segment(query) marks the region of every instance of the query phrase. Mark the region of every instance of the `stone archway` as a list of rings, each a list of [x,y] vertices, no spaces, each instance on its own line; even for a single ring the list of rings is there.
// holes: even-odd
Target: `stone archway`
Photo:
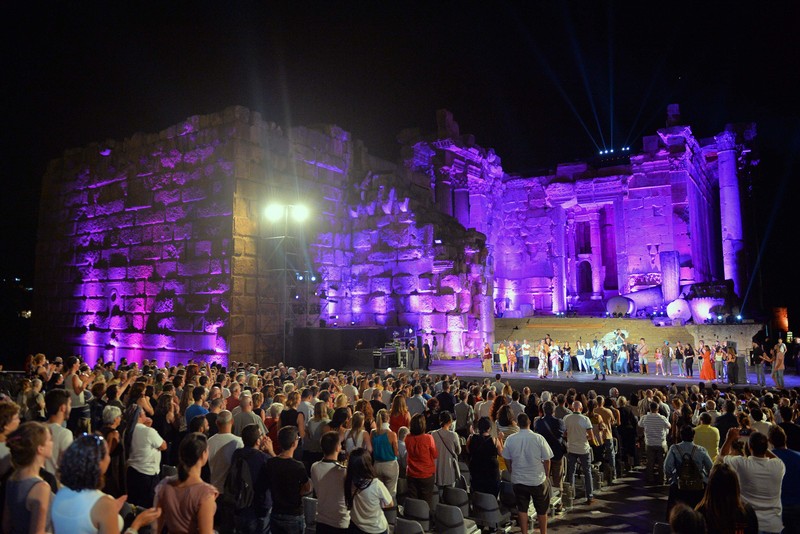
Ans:
[[[579,295],[588,294],[592,293],[593,289],[592,282],[592,272],[591,263],[588,261],[582,261],[578,264],[577,273],[577,290]]]

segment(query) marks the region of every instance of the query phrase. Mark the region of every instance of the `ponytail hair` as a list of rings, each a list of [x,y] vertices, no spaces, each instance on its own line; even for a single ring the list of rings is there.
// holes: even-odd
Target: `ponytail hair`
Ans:
[[[196,432],[186,435],[179,445],[178,478],[182,483],[189,477],[189,470],[201,460],[203,453],[207,451],[207,439],[205,435],[201,433]]]
[[[10,451],[11,459],[14,467],[18,468],[27,467],[33,463],[38,453],[38,447],[45,445],[47,438],[50,433],[50,429],[44,424],[37,422],[25,422],[20,425],[17,430],[9,435],[6,444]]]

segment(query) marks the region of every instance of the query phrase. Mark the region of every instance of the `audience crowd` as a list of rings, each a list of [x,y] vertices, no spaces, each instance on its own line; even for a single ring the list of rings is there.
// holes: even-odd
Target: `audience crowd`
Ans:
[[[614,486],[635,470],[643,470],[647,484],[670,486],[666,514],[674,532],[745,533],[797,532],[800,525],[800,403],[797,390],[726,389],[715,383],[645,389],[626,397],[613,387],[606,391],[570,389],[560,395],[542,390],[540,381],[516,390],[499,374],[492,380],[406,372],[322,371],[232,363],[229,368],[207,363],[156,366],[154,362],[87,365],[74,356],[49,362],[43,354],[35,356],[21,377],[11,381],[0,402],[0,485],[3,532],[112,533],[126,532],[303,534],[306,522],[303,496],[316,497],[315,528],[318,534],[387,532],[405,498],[425,501],[432,516],[450,487],[498,498],[505,508],[513,509],[520,529],[527,533],[531,504],[539,531],[546,533],[548,515],[574,505],[593,505],[598,482]]]

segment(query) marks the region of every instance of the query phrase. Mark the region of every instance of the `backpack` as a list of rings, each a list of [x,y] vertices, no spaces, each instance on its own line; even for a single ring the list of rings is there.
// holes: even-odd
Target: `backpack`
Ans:
[[[225,481],[224,488],[224,494],[236,511],[251,508],[254,498],[254,484],[249,466],[243,454],[234,454],[233,461]]]
[[[692,453],[683,453],[681,463],[678,469],[678,489],[685,491],[699,491],[703,490],[705,486],[701,472],[692,458],[696,448],[697,447],[693,446]]]

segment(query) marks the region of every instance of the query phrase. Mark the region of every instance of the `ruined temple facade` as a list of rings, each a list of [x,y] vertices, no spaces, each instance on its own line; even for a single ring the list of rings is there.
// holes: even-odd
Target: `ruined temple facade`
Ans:
[[[47,350],[77,352],[89,361],[152,358],[173,363],[190,359],[279,361],[289,348],[295,327],[389,326],[437,336],[441,349],[456,356],[478,349],[484,340],[493,340],[495,315],[516,316],[557,312],[622,294],[634,297],[640,307],[669,304],[693,283],[731,279],[738,293],[746,277],[738,182],[739,156],[754,134],[752,129],[728,129],[714,138],[698,141],[687,126],[672,125],[645,139],[642,149],[623,161],[563,164],[552,174],[525,177],[507,174],[494,151],[476,145],[472,136],[462,135],[448,111],[437,112],[437,133],[429,135],[409,130],[401,133],[402,156],[398,164],[371,156],[364,144],[336,126],[282,128],[245,108],[233,107],[216,114],[196,116],[156,134],[144,134],[70,150],[51,163],[44,177],[37,254],[35,324],[38,345]],[[288,207],[277,223],[264,217],[265,206],[277,201]],[[295,206],[308,205],[312,217],[301,224],[290,217]]]

